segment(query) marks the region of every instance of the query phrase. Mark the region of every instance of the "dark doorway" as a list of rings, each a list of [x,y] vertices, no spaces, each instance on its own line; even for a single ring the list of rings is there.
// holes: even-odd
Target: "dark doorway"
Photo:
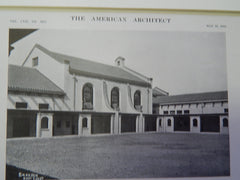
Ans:
[[[157,117],[151,116],[145,116],[145,131],[156,131],[156,123]]]
[[[109,114],[93,114],[91,118],[91,133],[94,134],[106,133],[110,133],[111,121],[111,115]]]
[[[204,115],[206,116],[201,116],[201,132],[220,132],[220,129],[219,116],[215,115]]]
[[[175,116],[174,119],[174,131],[190,131],[190,117],[188,116]]]
[[[29,137],[30,135],[30,130],[29,132],[30,124],[30,119],[26,118],[17,118],[19,119],[14,119],[13,124],[13,137]]]
[[[36,137],[36,113],[32,112],[13,110],[8,110],[7,123],[7,138],[18,137]]]
[[[124,114],[126,115],[121,115],[121,131],[122,133],[127,132],[136,132],[136,115],[128,115]]]
[[[53,136],[70,135],[77,135],[78,133],[78,114],[76,113],[70,113],[62,112],[58,112],[53,115]]]

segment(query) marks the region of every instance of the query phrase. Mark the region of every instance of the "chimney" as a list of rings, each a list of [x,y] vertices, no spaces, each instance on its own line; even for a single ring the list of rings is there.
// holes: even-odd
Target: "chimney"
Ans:
[[[124,67],[124,64],[125,58],[124,58],[120,56],[115,60],[115,65],[119,67]]]

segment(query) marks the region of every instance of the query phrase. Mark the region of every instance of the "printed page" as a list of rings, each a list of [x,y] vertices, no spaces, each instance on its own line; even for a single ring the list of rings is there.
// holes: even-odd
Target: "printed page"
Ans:
[[[147,179],[151,178],[164,179],[237,179],[239,175],[239,123],[238,119],[239,93],[238,71],[240,54],[238,49],[240,22],[238,14],[214,13],[167,12],[139,10],[131,11],[126,10],[66,9],[15,8],[1,11],[1,65],[1,144],[1,174],[5,174],[5,179],[33,179]]]

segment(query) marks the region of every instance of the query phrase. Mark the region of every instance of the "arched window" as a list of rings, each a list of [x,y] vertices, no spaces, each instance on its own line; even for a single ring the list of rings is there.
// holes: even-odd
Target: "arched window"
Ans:
[[[141,93],[138,89],[134,94],[134,106],[135,108],[139,108],[139,107],[141,104]]]
[[[44,129],[48,129],[48,117],[43,117],[41,120],[41,128]]]
[[[196,127],[198,126],[198,122],[197,119],[193,119],[193,126]]]
[[[228,120],[229,119],[225,118],[223,120],[223,127],[228,127]]]
[[[115,109],[119,108],[119,88],[115,87],[111,90],[111,106],[114,110]]]
[[[86,117],[82,119],[82,126],[83,128],[87,128],[88,127],[87,123],[88,119]]]
[[[168,126],[171,126],[171,119],[168,119]]]
[[[83,88],[82,93],[83,105],[83,109],[92,110],[93,108],[93,88],[92,84],[88,83],[84,85]]]

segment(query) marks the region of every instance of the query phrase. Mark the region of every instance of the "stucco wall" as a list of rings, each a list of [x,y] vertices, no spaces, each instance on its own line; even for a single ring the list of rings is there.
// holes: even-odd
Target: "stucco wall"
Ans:
[[[69,109],[62,98],[47,96],[34,95],[20,94],[13,94],[9,93],[8,96],[8,109],[15,109],[16,102],[26,102],[28,105],[27,109],[30,110],[38,110],[39,108],[39,104],[49,104],[49,108],[48,110],[58,111],[67,110]]]
[[[164,117],[164,118],[165,124],[164,122],[165,128],[165,132],[174,132],[174,117],[168,116],[170,117]],[[168,119],[169,120],[171,121],[171,125],[169,127],[168,123]]]
[[[27,59],[24,65],[24,66],[29,67],[34,67],[33,66],[32,61],[32,59],[38,57],[38,65],[33,68],[36,68],[37,69],[42,73],[48,78],[52,81],[59,87],[62,89],[64,89],[64,64],[57,61],[44,53],[40,50],[36,48],[35,48]]]
[[[200,125],[201,127],[200,122],[200,116],[190,116],[190,131],[194,133],[200,133]],[[197,121],[197,126],[194,126],[193,124],[193,120],[196,119]]]
[[[76,75],[72,75],[66,72],[65,70],[65,91],[67,95],[66,101],[70,107],[74,108],[75,103],[75,110],[78,111],[82,111],[82,92],[83,86],[87,83],[91,83],[93,86],[93,111],[100,112],[111,112],[115,111],[111,107],[111,92],[112,88],[117,87],[119,88],[119,104],[120,112],[125,113],[139,113],[133,106],[134,94],[136,90],[141,90],[141,103],[143,107],[143,113],[151,113],[152,109],[151,98],[149,98],[151,95],[151,89],[145,88],[140,86],[132,85],[110,81],[102,79],[88,77]],[[104,82],[106,85],[107,99],[105,99],[104,92]],[[128,91],[129,86],[130,87],[131,97],[129,100]],[[74,91],[74,82],[75,84],[76,89]],[[75,98],[75,102],[74,101]]]
[[[228,134],[229,132],[229,118],[230,117],[224,115],[220,116],[220,133],[224,134]],[[228,126],[224,126],[223,123],[223,119],[225,119],[226,118],[228,122]]]
[[[184,110],[189,110],[190,114],[204,114],[221,113],[225,113],[224,110],[228,108],[228,103],[226,102],[210,102],[206,103],[198,103],[174,105],[160,105],[159,110],[159,114],[164,114],[164,111],[168,111],[170,115],[170,111],[175,111],[175,114],[177,114],[177,110],[181,110],[182,112],[182,114],[184,114]]]

